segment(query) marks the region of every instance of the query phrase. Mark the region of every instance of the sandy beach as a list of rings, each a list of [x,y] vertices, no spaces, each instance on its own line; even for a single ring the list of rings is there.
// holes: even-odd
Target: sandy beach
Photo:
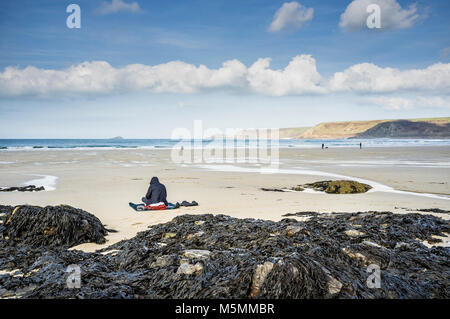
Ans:
[[[450,2],[442,0],[260,1],[165,1],[115,0],[64,2],[0,0],[0,58],[0,299],[129,299],[150,301],[142,306],[170,317],[225,317],[261,315],[284,318],[299,310],[297,299],[450,299],[450,48],[448,39]],[[336,307],[317,307],[316,301],[311,305],[315,312]]]
[[[424,208],[436,208],[450,210],[450,163],[448,159],[450,147],[404,147],[400,148],[368,148],[364,149],[346,148],[320,150],[312,149],[280,149],[279,171],[271,174],[262,174],[259,165],[243,163],[211,164],[176,164],[171,161],[170,150],[127,149],[123,150],[53,150],[5,151],[0,153],[0,186],[17,186],[32,183],[45,185],[47,191],[28,193],[17,192],[0,193],[0,202],[4,205],[20,205],[27,204],[43,206],[65,204],[83,209],[95,215],[109,227],[119,232],[108,234],[106,246],[121,240],[130,238],[150,225],[166,222],[178,215],[211,213],[228,215],[241,218],[256,218],[277,221],[282,219],[284,214],[302,211],[331,212],[386,211],[399,212]],[[338,179],[342,176],[365,181],[375,187],[369,193],[342,195],[307,192],[266,192],[259,189],[263,187],[290,187],[300,184],[329,179]],[[168,202],[197,201],[200,205],[196,207],[185,207],[171,211],[135,212],[128,206],[128,202],[139,202],[146,190],[151,176],[158,176],[168,189]],[[84,244],[74,248],[92,252],[102,246],[94,244]]]

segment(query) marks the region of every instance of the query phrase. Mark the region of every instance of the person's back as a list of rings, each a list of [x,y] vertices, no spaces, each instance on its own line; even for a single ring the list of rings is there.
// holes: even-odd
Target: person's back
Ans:
[[[142,198],[142,201],[148,205],[154,204],[162,202],[166,205],[168,205],[167,198],[167,192],[165,186],[158,181],[160,180],[156,177],[152,177],[146,196]]]

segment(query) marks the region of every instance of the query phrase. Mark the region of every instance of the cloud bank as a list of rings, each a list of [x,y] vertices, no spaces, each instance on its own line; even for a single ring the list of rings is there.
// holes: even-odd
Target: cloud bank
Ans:
[[[450,94],[450,63],[437,63],[422,69],[413,69],[401,70],[393,68],[383,68],[371,63],[356,64],[327,78],[323,77],[317,70],[315,59],[310,55],[299,55],[294,57],[284,69],[271,69],[269,58],[259,59],[248,67],[238,60],[225,61],[220,68],[211,69],[204,65],[198,66],[180,61],[176,61],[155,65],[131,64],[117,69],[104,61],[84,62],[62,70],[42,69],[31,66],[25,68],[7,67],[0,74],[0,97],[35,96],[55,96],[100,95],[116,93],[141,92],[164,93],[193,93],[211,90],[229,90],[274,96],[313,94],[344,93],[349,92],[359,94],[376,94],[406,92],[424,92],[428,94]]]
[[[342,72],[338,72],[334,74],[329,83],[330,90],[335,91],[349,91],[375,93],[393,92],[409,90],[432,91],[439,91],[450,92],[450,64],[437,63],[423,69],[400,70],[393,68],[382,68],[370,63],[362,63],[350,67]]]
[[[379,106],[387,110],[407,110],[415,108],[441,108],[450,109],[450,98],[445,96],[444,97],[438,96],[418,96],[414,98],[396,97],[378,96],[368,98],[365,102]]]
[[[381,29],[402,29],[409,28],[419,21],[420,15],[418,14],[416,4],[411,4],[408,8],[404,9],[396,0],[353,0],[348,6],[340,18],[339,26],[343,29],[348,30],[363,29],[367,29],[366,21],[369,14],[367,11],[367,7],[371,4],[376,4],[380,6]]]
[[[298,29],[305,23],[313,19],[314,9],[312,8],[306,8],[299,3],[294,1],[284,3],[276,12],[274,16],[273,20],[269,28],[269,32],[277,32],[286,29]]]

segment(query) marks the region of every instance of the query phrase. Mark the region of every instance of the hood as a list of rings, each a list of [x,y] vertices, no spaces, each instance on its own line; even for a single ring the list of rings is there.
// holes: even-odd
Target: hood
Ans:
[[[159,179],[156,177],[152,177],[150,184],[158,184],[159,183]]]

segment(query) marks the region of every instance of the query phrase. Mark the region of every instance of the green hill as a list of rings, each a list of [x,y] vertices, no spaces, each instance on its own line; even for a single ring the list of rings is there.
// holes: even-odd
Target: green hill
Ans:
[[[281,128],[279,132],[279,138],[284,139],[327,139],[350,138],[450,138],[450,117],[444,117],[440,118],[399,119],[381,120],[357,121],[330,122],[326,122],[318,124],[313,127]],[[255,130],[243,130],[234,135],[235,138],[252,138],[256,134]]]
[[[399,138],[450,138],[450,117],[442,118],[429,118],[401,120],[384,120],[362,121],[331,122],[321,123],[307,130],[300,134],[290,137],[292,138],[313,139],[356,138],[354,137],[369,138],[380,138],[384,137]]]

